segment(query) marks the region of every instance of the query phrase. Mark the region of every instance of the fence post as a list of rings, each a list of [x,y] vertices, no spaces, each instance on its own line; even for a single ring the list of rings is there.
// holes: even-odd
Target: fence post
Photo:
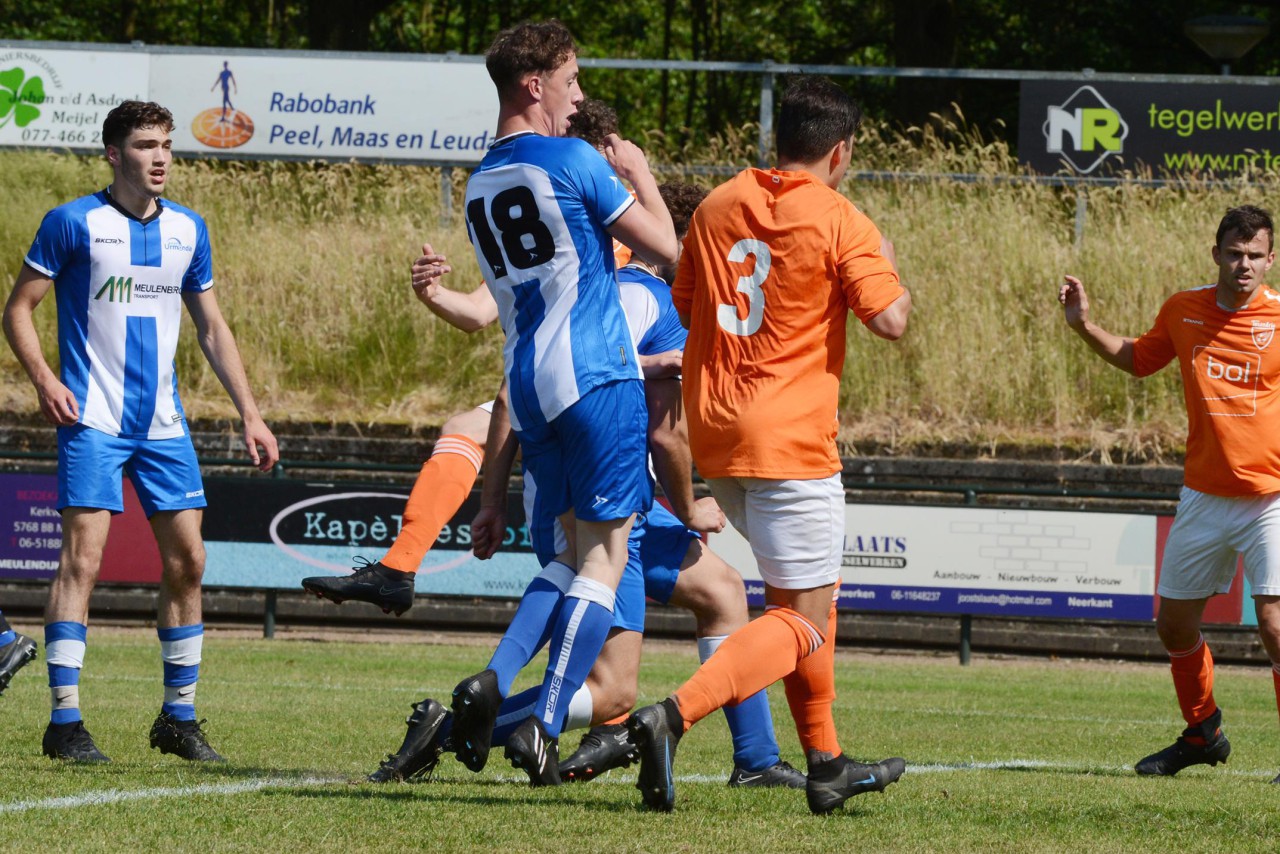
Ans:
[[[761,76],[761,87],[759,133],[757,167],[766,170],[769,166],[769,155],[772,137],[773,100],[775,76],[770,68],[774,63],[770,60],[764,60],[764,70]]]
[[[1077,185],[1077,189],[1075,209],[1074,236],[1074,249],[1079,252],[1083,247],[1084,235],[1087,218],[1087,188],[1082,185]]]
[[[442,166],[441,171],[441,206],[440,223],[442,227],[449,227],[452,223],[453,206],[452,189],[452,166]]]

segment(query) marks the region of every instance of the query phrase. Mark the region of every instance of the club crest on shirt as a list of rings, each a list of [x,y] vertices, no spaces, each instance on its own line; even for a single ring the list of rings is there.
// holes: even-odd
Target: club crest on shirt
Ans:
[[[1251,332],[1253,342],[1259,350],[1265,350],[1274,338],[1276,326],[1275,322],[1253,320]]]

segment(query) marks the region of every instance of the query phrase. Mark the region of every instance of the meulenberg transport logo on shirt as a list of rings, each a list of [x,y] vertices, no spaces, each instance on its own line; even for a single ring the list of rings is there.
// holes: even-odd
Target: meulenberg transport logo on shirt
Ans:
[[[97,300],[106,299],[111,302],[131,303],[132,299],[133,287],[133,277],[111,276],[99,289],[93,298]]]

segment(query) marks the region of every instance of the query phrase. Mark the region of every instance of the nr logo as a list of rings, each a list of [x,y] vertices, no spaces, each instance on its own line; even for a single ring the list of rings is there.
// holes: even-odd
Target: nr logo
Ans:
[[[1194,380],[1208,414],[1215,416],[1253,416],[1256,412],[1256,398],[1261,359],[1259,354],[1213,347],[1196,347],[1192,356]]]
[[[133,284],[133,277],[112,276],[102,285],[95,295],[94,300],[100,300],[105,298],[110,302],[130,303],[132,298]]]
[[[0,71],[0,128],[12,121],[18,127],[26,127],[42,114],[38,105],[43,104],[45,96],[42,78],[38,76],[27,77],[25,72],[20,66]]]
[[[1048,106],[1048,114],[1042,130],[1046,139],[1048,153],[1061,155],[1077,172],[1088,174],[1097,168],[1107,156],[1123,152],[1123,143],[1130,129],[1119,113],[1090,85],[1079,87],[1061,106]]]

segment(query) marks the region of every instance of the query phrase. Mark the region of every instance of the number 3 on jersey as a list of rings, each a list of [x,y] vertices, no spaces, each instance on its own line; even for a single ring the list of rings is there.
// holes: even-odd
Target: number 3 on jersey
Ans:
[[[555,253],[554,238],[549,228],[542,222],[533,192],[527,186],[513,186],[495,194],[486,212],[484,198],[478,197],[468,203],[466,211],[467,218],[475,242],[497,280],[508,276],[508,264],[519,270],[527,270],[550,261]]]
[[[771,264],[771,252],[764,242],[753,239],[742,239],[733,245],[726,259],[731,263],[743,263],[750,255],[755,257],[754,269],[751,275],[739,277],[736,288],[738,292],[746,295],[748,300],[748,311],[745,319],[740,317],[738,305],[722,304],[718,306],[717,320],[720,327],[730,334],[741,336],[750,336],[759,330],[763,320],[765,304],[765,295],[761,287],[769,272]]]

